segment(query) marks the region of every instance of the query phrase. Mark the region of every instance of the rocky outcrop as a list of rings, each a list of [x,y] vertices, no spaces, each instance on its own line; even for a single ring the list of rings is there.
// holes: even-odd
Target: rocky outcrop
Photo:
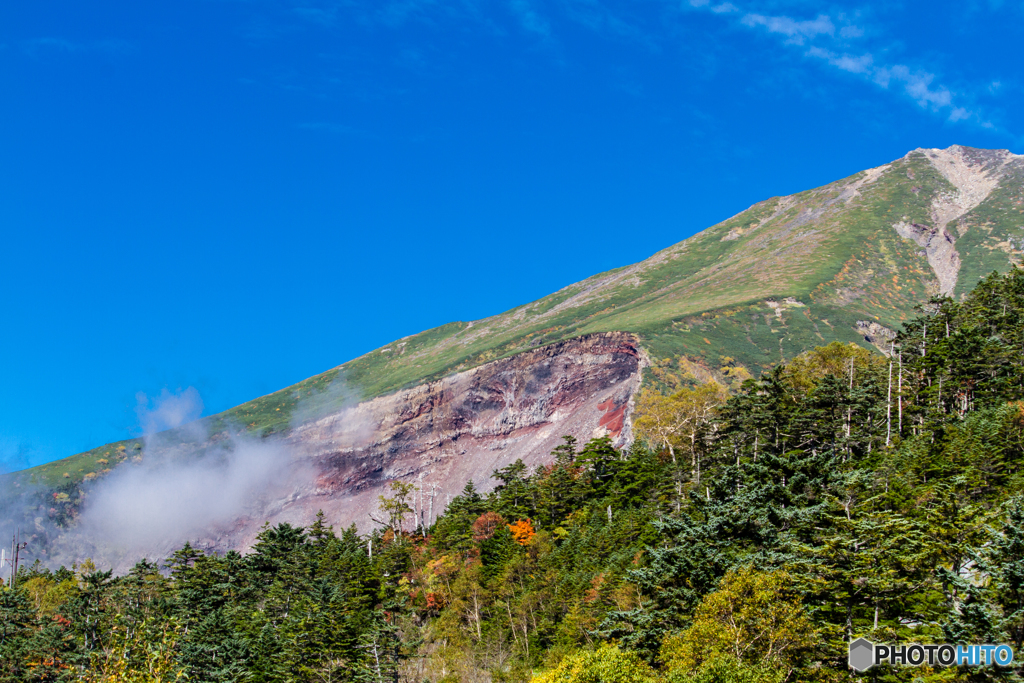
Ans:
[[[938,284],[937,293],[948,296],[952,293],[957,281],[961,263],[960,255],[955,247],[955,238],[946,228],[945,222],[936,226],[900,221],[892,226],[901,237],[911,240],[921,247],[928,262],[936,276]]]
[[[631,397],[638,387],[644,355],[633,336],[619,331],[567,340],[581,329],[644,331],[659,362],[685,348],[678,370],[704,380],[725,380],[724,368],[754,368],[805,350],[808,344],[850,337],[825,317],[832,308],[844,326],[852,323],[863,339],[887,353],[892,346],[890,327],[915,315],[915,306],[940,293],[951,294],[971,277],[1020,261],[1024,242],[1019,191],[1024,173],[1024,158],[1005,151],[954,147],[944,150],[915,150],[905,158],[796,195],[770,198],[641,262],[593,276],[536,301],[481,320],[453,323],[394,342],[304,381],[183,428],[146,438],[143,468],[175,467],[202,477],[221,460],[244,463],[244,454],[259,446],[278,449],[296,474],[282,483],[276,471],[256,483],[260,507],[244,506],[237,517],[219,514],[209,526],[210,542],[218,547],[244,547],[263,520],[305,523],[322,507],[333,524],[359,523],[363,527],[389,480],[417,482],[428,497],[415,502],[424,515],[436,514],[470,479],[483,488],[491,487],[490,472],[521,457],[531,467],[545,461],[563,433],[586,439],[607,432],[623,444],[629,441]],[[113,443],[75,456],[58,467],[79,477],[95,478],[84,515],[104,489],[112,491],[118,471],[105,468]],[[52,465],[16,474],[18,483],[38,479],[61,484]],[[119,489],[113,493],[140,501],[140,520],[152,495]],[[353,394],[378,397],[340,410],[350,388]],[[233,529],[220,531],[225,517]]]
[[[865,341],[874,345],[878,350],[888,357],[891,351],[891,344],[897,335],[895,331],[882,325],[875,321],[859,320],[855,322],[858,334],[862,335]]]
[[[900,221],[893,226],[897,233],[921,247],[937,278],[939,295],[951,296],[956,285],[961,264],[960,255],[955,247],[956,238],[947,226],[963,217],[982,203],[998,185],[1008,163],[1020,158],[1006,150],[980,150],[954,145],[947,149],[933,149],[921,150],[931,163],[954,188],[953,192],[944,192],[933,198],[931,210],[932,225]]]
[[[520,459],[531,468],[550,462],[550,453],[566,434],[582,441],[607,434],[620,447],[631,442],[630,418],[633,397],[639,386],[644,359],[633,334],[604,333],[570,340],[515,355],[447,378],[352,406],[294,429],[288,439],[295,452],[314,466],[315,478],[272,507],[264,519],[307,524],[321,508],[335,526],[354,523],[366,531],[378,497],[392,480],[412,481],[419,489],[413,504],[422,519],[440,514],[449,501],[471,480],[480,490],[489,490],[495,483],[490,473]],[[264,520],[240,520],[232,534],[215,540],[216,546],[247,547]]]

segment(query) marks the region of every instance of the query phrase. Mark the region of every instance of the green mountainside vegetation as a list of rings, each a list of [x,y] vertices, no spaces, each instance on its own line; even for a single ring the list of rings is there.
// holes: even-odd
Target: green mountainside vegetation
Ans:
[[[814,347],[834,341],[867,344],[858,320],[895,329],[915,316],[915,308],[940,291],[937,275],[920,245],[898,234],[893,224],[934,226],[936,201],[971,192],[952,185],[929,157],[936,150],[917,150],[892,163],[792,196],[769,199],[637,264],[593,276],[539,300],[483,320],[452,323],[399,340],[300,383],[202,420],[206,432],[214,436],[229,429],[265,434],[287,431],[294,422],[326,414],[346,401],[363,400],[436,379],[538,346],[590,333],[614,331],[634,332],[655,363],[650,380],[665,389],[691,385],[712,378],[736,388],[746,379]],[[999,177],[983,201],[948,226],[959,250],[959,275],[951,295],[957,300],[992,270],[1004,272],[1020,259],[1024,244],[1024,161],[1005,152],[955,147],[945,151]],[[102,473],[143,446],[138,439],[108,445],[16,474],[16,480],[54,487]],[[164,435],[188,441],[192,429]]]
[[[266,527],[250,554],[205,555],[187,544],[162,564],[144,560],[122,577],[87,563],[67,569],[23,568],[14,587],[0,589],[0,682],[13,681],[466,681],[569,683],[736,683],[850,680],[846,644],[859,635],[877,642],[1010,643],[1019,654],[1024,639],[1024,270],[985,277],[964,299],[936,298],[902,325],[890,358],[842,341],[811,349],[744,382],[730,395],[712,385],[644,396],[636,425],[642,439],[625,453],[603,438],[581,445],[567,438],[551,464],[530,472],[519,462],[494,473],[498,488],[483,496],[470,483],[429,529],[416,524],[409,503],[413,485],[396,481],[380,505],[384,524],[373,533],[337,532],[319,520],[308,528]],[[1020,662],[1013,668],[875,668],[860,677],[874,682],[1020,680]]]

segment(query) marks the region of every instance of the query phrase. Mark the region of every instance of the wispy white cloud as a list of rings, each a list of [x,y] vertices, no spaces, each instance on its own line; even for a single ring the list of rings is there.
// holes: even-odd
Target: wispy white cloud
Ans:
[[[905,64],[878,64],[870,51],[848,51],[855,41],[865,36],[864,28],[848,22],[844,15],[832,16],[820,13],[812,19],[745,12],[729,3],[729,12],[722,11],[709,0],[689,0],[690,7],[719,14],[736,14],[734,21],[747,28],[764,31],[783,39],[783,44],[805,46],[804,55],[822,62],[841,71],[859,76],[884,89],[902,93],[924,109],[943,114],[952,122],[971,120],[986,127],[993,127],[969,105],[961,101],[969,98],[942,84],[935,73]],[[986,87],[991,92],[998,88],[998,82]]]
[[[169,429],[173,429],[198,419],[202,413],[204,405],[198,392],[193,386],[175,394],[163,388],[160,396],[151,398],[141,391],[136,396],[137,403],[136,411],[143,434],[148,436]]]
[[[973,95],[991,95],[1000,90],[1000,82],[984,82],[973,89],[955,88],[943,83],[939,75],[905,60],[898,62],[879,59],[877,55],[890,55],[899,51],[898,36],[887,42],[880,32],[862,24],[859,16],[851,17],[843,13],[818,13],[804,17],[753,10],[740,0],[682,0],[681,6],[718,16],[732,24],[776,39],[787,48],[800,48],[806,57],[844,73],[859,77],[885,90],[903,95],[924,109],[944,115],[952,122],[971,121],[988,127]],[[623,8],[602,0],[497,0],[497,6],[503,7],[524,32],[548,42],[557,41],[555,17],[604,34],[625,37],[657,49],[664,37],[635,16],[625,16]],[[373,14],[373,20],[389,24],[402,22],[416,16],[426,22],[440,17],[473,19],[493,28],[497,25],[485,17],[495,4],[478,0],[382,0]],[[341,4],[334,0],[322,5],[315,0],[298,0],[301,4],[293,11],[307,21],[330,26],[343,6],[350,9],[361,3]],[[331,130],[331,124],[306,124],[302,128]],[[678,8],[681,0],[662,0]]]
[[[714,13],[720,14],[738,12],[739,8],[734,5],[730,2],[724,2],[717,4],[713,4],[708,0],[689,0],[690,6],[700,9],[706,9]]]
[[[808,39],[821,35],[835,35],[835,26],[828,15],[821,15],[811,20],[798,20],[784,16],[767,16],[759,14],[749,13],[743,15],[741,21],[744,25],[751,27],[762,27],[769,32],[786,36],[791,43],[802,44]]]
[[[719,14],[738,12],[739,8],[729,2],[725,2],[720,4],[711,6],[709,9],[713,12]]]
[[[31,446],[18,440],[14,440],[0,436],[0,474],[18,470],[24,469],[30,466],[30,456],[33,450]]]
[[[870,73],[873,66],[873,59],[871,55],[867,54],[856,56],[845,54],[840,55],[816,46],[812,46],[806,51],[808,56],[819,58],[824,60],[831,65],[848,72],[859,74],[866,74]]]
[[[895,65],[890,67],[880,67],[875,72],[875,80],[883,87],[888,87],[890,83],[901,84],[907,94],[911,96],[920,106],[939,109],[953,106],[953,97],[949,89],[941,85],[933,86],[935,75],[924,71],[913,71],[905,65]],[[961,116],[957,120],[965,118]]]
[[[936,83],[936,74],[921,70],[915,70],[903,64],[884,66],[876,65],[871,54],[852,55],[848,54],[839,54],[817,46],[812,46],[805,52],[807,56],[823,60],[830,65],[847,72],[864,76],[881,88],[901,90],[920,106],[938,112],[947,112],[950,121],[954,122],[966,120],[977,116],[971,110],[954,102],[954,94],[948,87]]]

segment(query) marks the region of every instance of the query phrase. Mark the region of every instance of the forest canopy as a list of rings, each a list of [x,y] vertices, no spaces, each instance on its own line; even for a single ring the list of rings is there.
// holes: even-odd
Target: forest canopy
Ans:
[[[0,589],[0,681],[473,681],[566,683],[836,681],[848,679],[847,643],[860,636],[876,642],[1010,643],[1018,653],[1024,639],[1024,502],[1019,495],[1024,452],[1024,271],[986,277],[964,300],[935,299],[897,334],[888,357],[855,345],[829,344],[747,381],[731,395],[713,383],[666,395],[646,391],[636,402],[636,443],[621,452],[605,437],[582,444],[567,436],[548,464],[531,471],[520,461],[493,472],[493,489],[482,494],[471,481],[432,526],[423,529],[405,501],[413,489],[399,481],[381,498],[381,527],[367,535],[332,528],[322,515],[309,527],[265,526],[250,553],[206,554],[187,544],[160,563],[144,559],[122,577],[87,563],[54,571],[37,565],[20,570],[15,586]],[[865,676],[878,681],[1016,680],[1020,670],[879,667]]]

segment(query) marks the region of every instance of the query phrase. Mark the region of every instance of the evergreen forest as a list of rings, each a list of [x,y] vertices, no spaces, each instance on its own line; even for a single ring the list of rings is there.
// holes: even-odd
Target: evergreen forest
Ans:
[[[636,401],[634,446],[619,452],[606,437],[581,444],[566,437],[548,466],[531,471],[520,461],[493,473],[494,489],[483,494],[470,482],[428,529],[412,513],[413,486],[395,481],[380,501],[380,527],[368,535],[332,528],[322,516],[308,527],[266,526],[249,553],[206,554],[186,544],[166,559],[141,561],[123,577],[87,562],[68,568],[25,567],[0,593],[0,681],[168,682],[377,682],[701,683],[1019,680],[1024,667],[876,667],[857,675],[847,665],[847,643],[861,636],[878,643],[1008,643],[1020,653],[1024,629],[1024,269],[986,277],[963,300],[934,299],[890,341],[888,355],[838,342],[807,352],[730,392],[712,382],[663,395],[649,389]]]

